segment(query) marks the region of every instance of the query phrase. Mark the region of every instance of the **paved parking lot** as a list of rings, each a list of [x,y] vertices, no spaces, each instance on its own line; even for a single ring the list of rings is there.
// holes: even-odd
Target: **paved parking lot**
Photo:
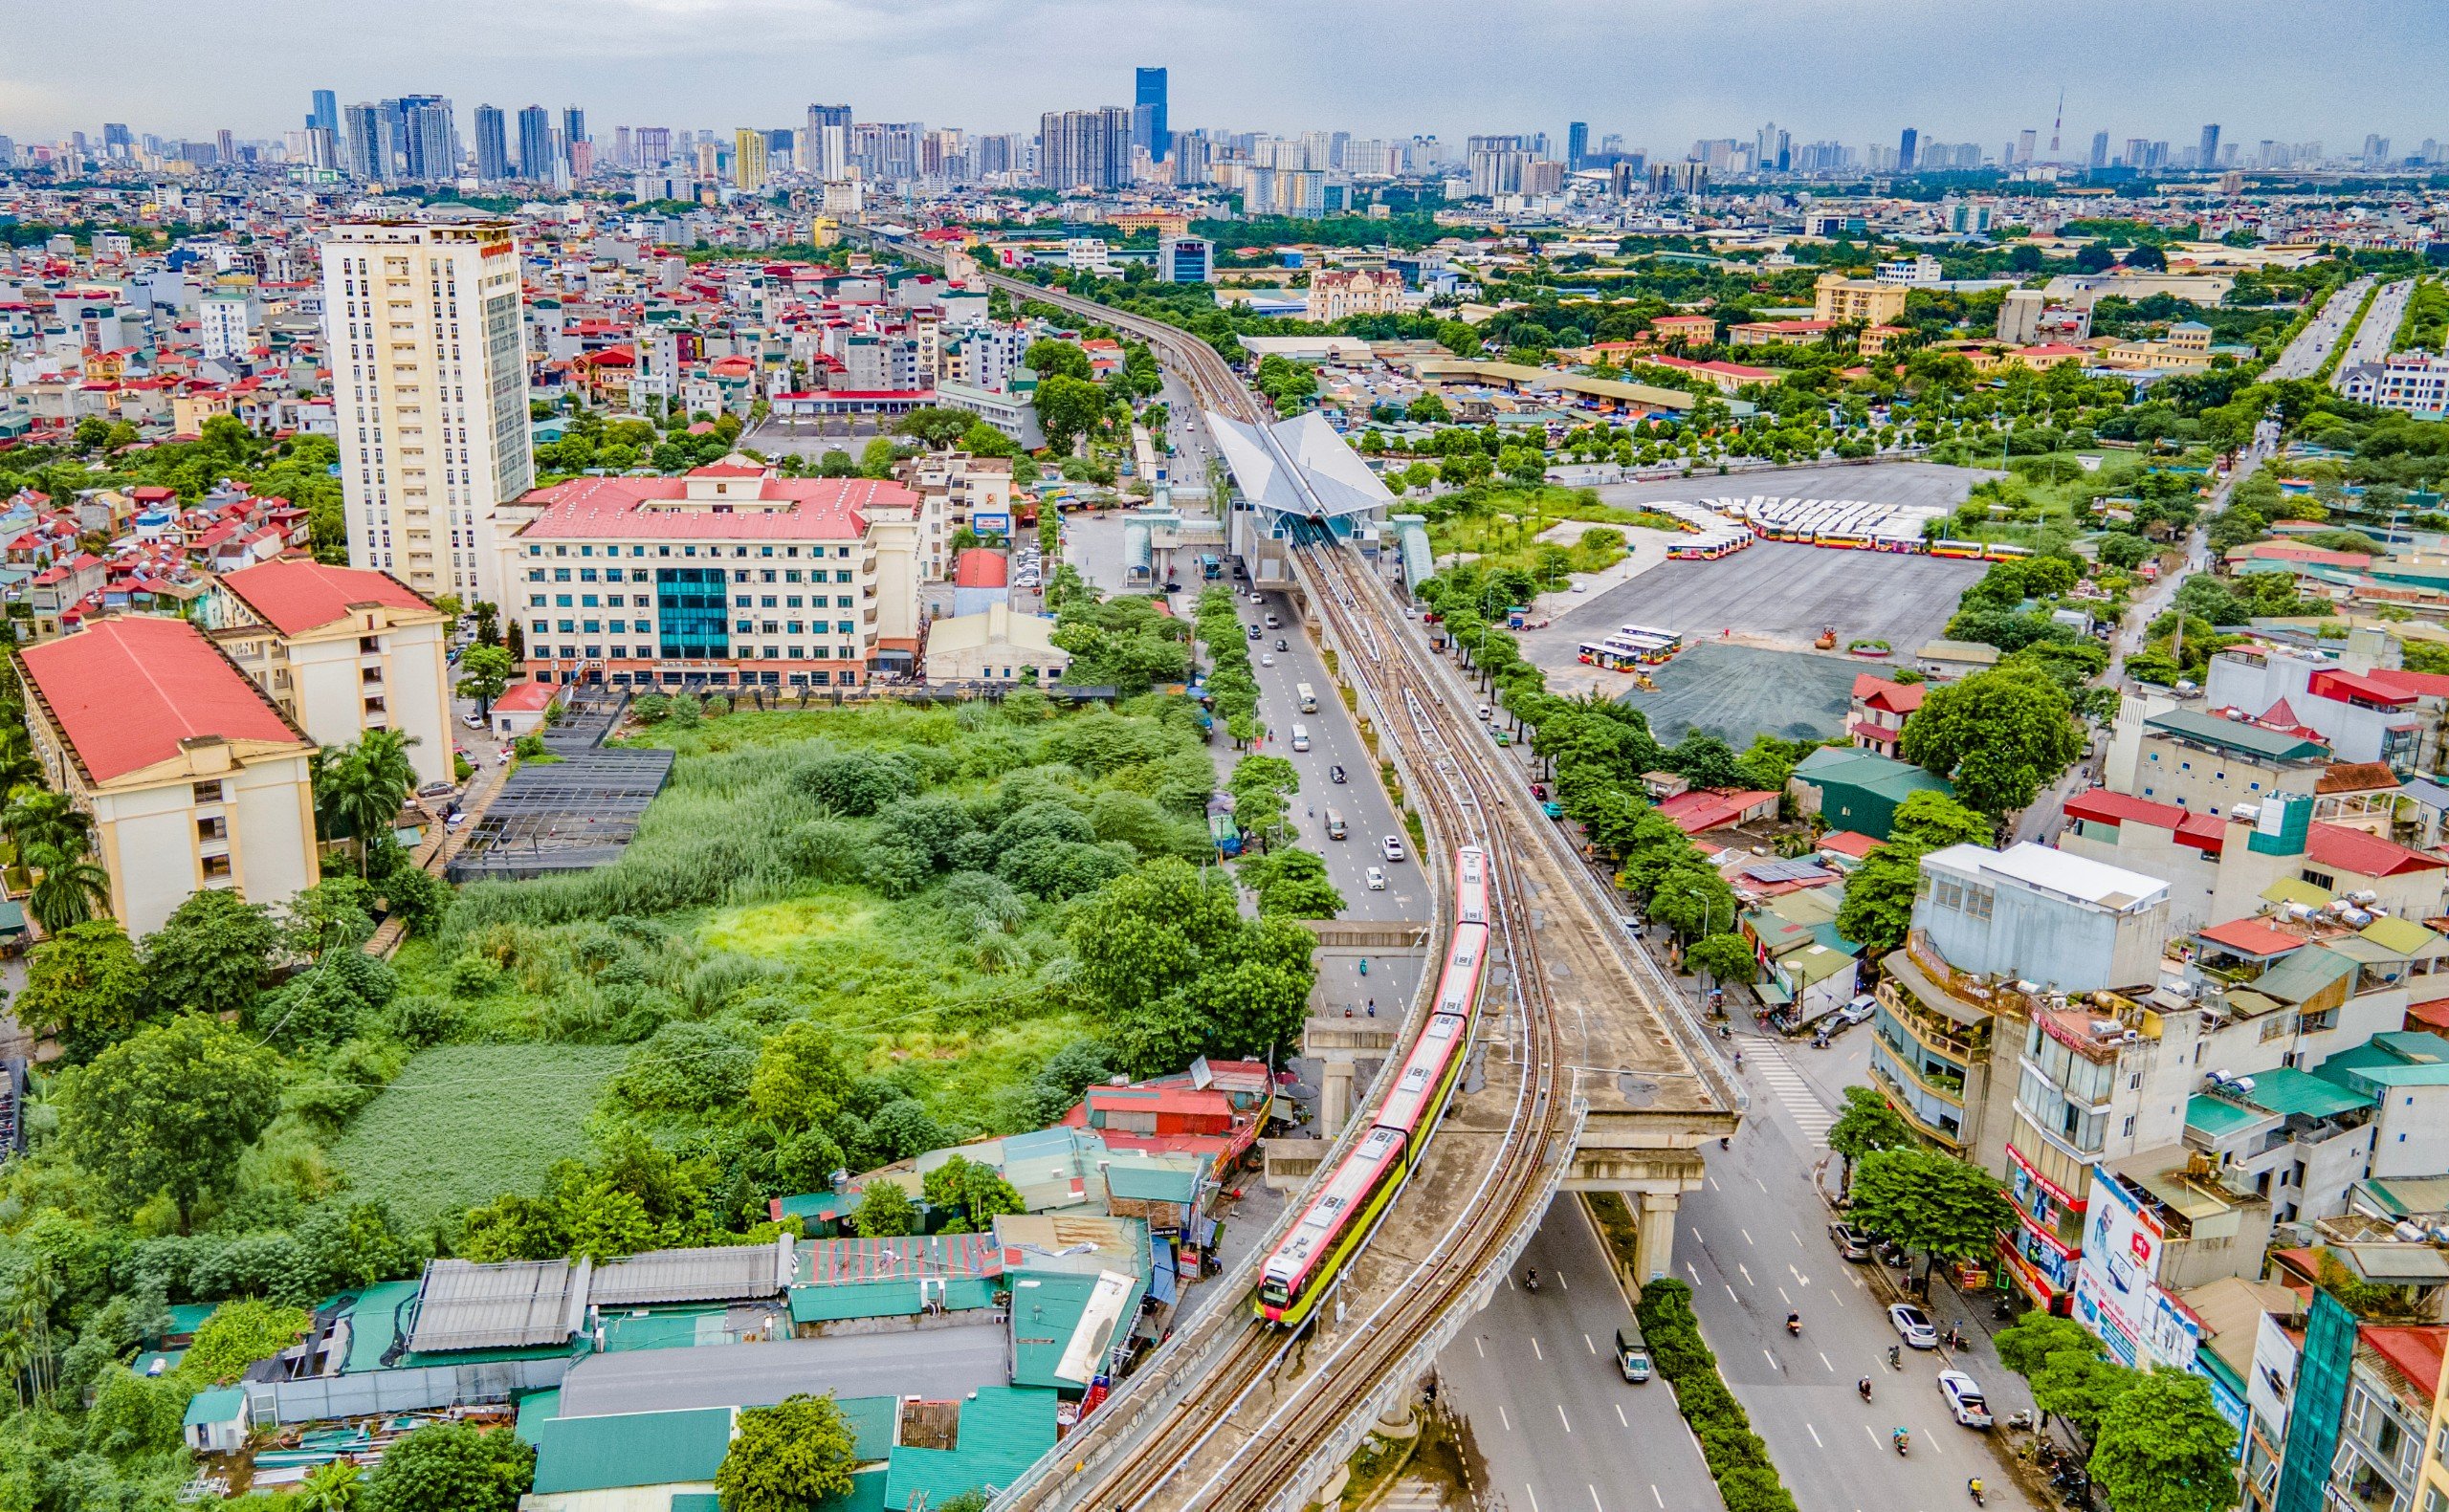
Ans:
[[[871,417],[838,416],[790,419],[771,418],[748,428],[741,436],[739,445],[770,457],[795,452],[814,459],[830,450],[844,450],[856,459],[870,441],[885,432],[880,422]]]
[[[1841,550],[1789,543],[1762,542],[1716,560],[1666,560],[1609,590],[1589,596],[1545,630],[1525,633],[1525,645],[1539,644],[1534,659],[1546,667],[1552,654],[1571,665],[1577,644],[1631,623],[1663,626],[1697,641],[1705,638],[1790,649],[1805,648],[1826,625],[1836,626],[1840,647],[1852,639],[1886,639],[1903,655],[1942,632],[1962,591],[1986,570],[1985,563],[1911,555]]]
[[[1604,503],[1625,506],[1668,499],[1692,501],[1721,495],[1856,499],[1952,508],[1966,498],[1976,482],[2001,475],[1997,471],[1920,462],[1898,462],[1863,466],[1840,466],[1698,475],[1688,478],[1609,485],[1598,490]]]
[[[1622,701],[1644,712],[1656,738],[1670,745],[1693,729],[1718,735],[1740,752],[1760,733],[1785,739],[1826,739],[1843,733],[1854,676],[1878,668],[1852,658],[1710,642],[1695,646],[1654,672],[1655,692],[1640,691],[1629,677],[1606,673],[1600,689],[1621,693]]]

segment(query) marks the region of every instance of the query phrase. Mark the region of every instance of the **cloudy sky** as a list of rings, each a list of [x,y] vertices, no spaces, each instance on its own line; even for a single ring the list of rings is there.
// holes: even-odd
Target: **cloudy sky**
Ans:
[[[2062,84],[2069,152],[2097,130],[2191,142],[2204,121],[2221,121],[2229,141],[2314,140],[2352,149],[2375,130],[2410,152],[2423,137],[2449,138],[2449,9],[2435,0],[2229,0],[2180,8],[2098,0],[108,0],[66,11],[27,0],[0,1],[0,132],[31,142],[123,120],[142,133],[272,135],[298,124],[313,87],[335,88],[342,102],[427,91],[453,99],[465,133],[474,105],[582,104],[595,135],[622,123],[719,128],[797,124],[809,101],[849,101],[860,118],[1026,132],[1041,110],[1129,102],[1133,64],[1170,66],[1173,125],[1287,130],[1319,127],[1374,135],[1550,130],[1574,118],[1649,148],[1679,150],[1700,136],[1743,136],[1771,119],[1801,140],[1886,141],[1910,122],[1929,140],[1997,142],[2027,126],[2046,134]]]

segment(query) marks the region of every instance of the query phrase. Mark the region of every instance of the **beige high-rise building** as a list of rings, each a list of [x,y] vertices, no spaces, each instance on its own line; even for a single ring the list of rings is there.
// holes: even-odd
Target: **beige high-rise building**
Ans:
[[[534,484],[517,244],[505,221],[435,225],[386,222],[336,225],[322,250],[325,340],[330,362],[352,566],[387,571],[429,599],[445,594],[500,603],[492,525],[497,504],[523,495]]]
[[[744,191],[754,192],[762,188],[766,181],[768,169],[768,143],[763,131],[743,126],[735,130],[734,181],[737,187]]]

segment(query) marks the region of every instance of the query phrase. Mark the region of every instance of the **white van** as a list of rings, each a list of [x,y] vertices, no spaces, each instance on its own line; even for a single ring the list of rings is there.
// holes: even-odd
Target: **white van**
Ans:
[[[1295,753],[1308,752],[1311,748],[1310,735],[1305,725],[1296,723],[1291,726],[1291,748]]]

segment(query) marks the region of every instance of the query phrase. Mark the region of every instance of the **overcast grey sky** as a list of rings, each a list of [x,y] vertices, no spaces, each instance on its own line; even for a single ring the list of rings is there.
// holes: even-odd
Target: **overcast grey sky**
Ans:
[[[623,123],[720,128],[798,124],[809,101],[849,101],[859,118],[1029,132],[1041,110],[1129,102],[1134,64],[1170,66],[1175,128],[1348,129],[1363,135],[1550,130],[1577,118],[1639,146],[1680,151],[1700,136],[1744,136],[1771,119],[1801,140],[1886,141],[1911,123],[1929,140],[1998,143],[2027,126],[2046,136],[2062,84],[2070,154],[2097,129],[2191,143],[2203,121],[2220,121],[2228,141],[2313,140],[2352,150],[2375,130],[2408,152],[2424,137],[2449,138],[2449,8],[2435,0],[2219,0],[2187,7],[2097,0],[104,0],[85,9],[0,0],[0,134],[43,141],[116,120],[164,135],[271,136],[298,125],[316,86],[352,101],[415,92],[444,93],[466,114],[477,103],[584,105],[593,135]]]

